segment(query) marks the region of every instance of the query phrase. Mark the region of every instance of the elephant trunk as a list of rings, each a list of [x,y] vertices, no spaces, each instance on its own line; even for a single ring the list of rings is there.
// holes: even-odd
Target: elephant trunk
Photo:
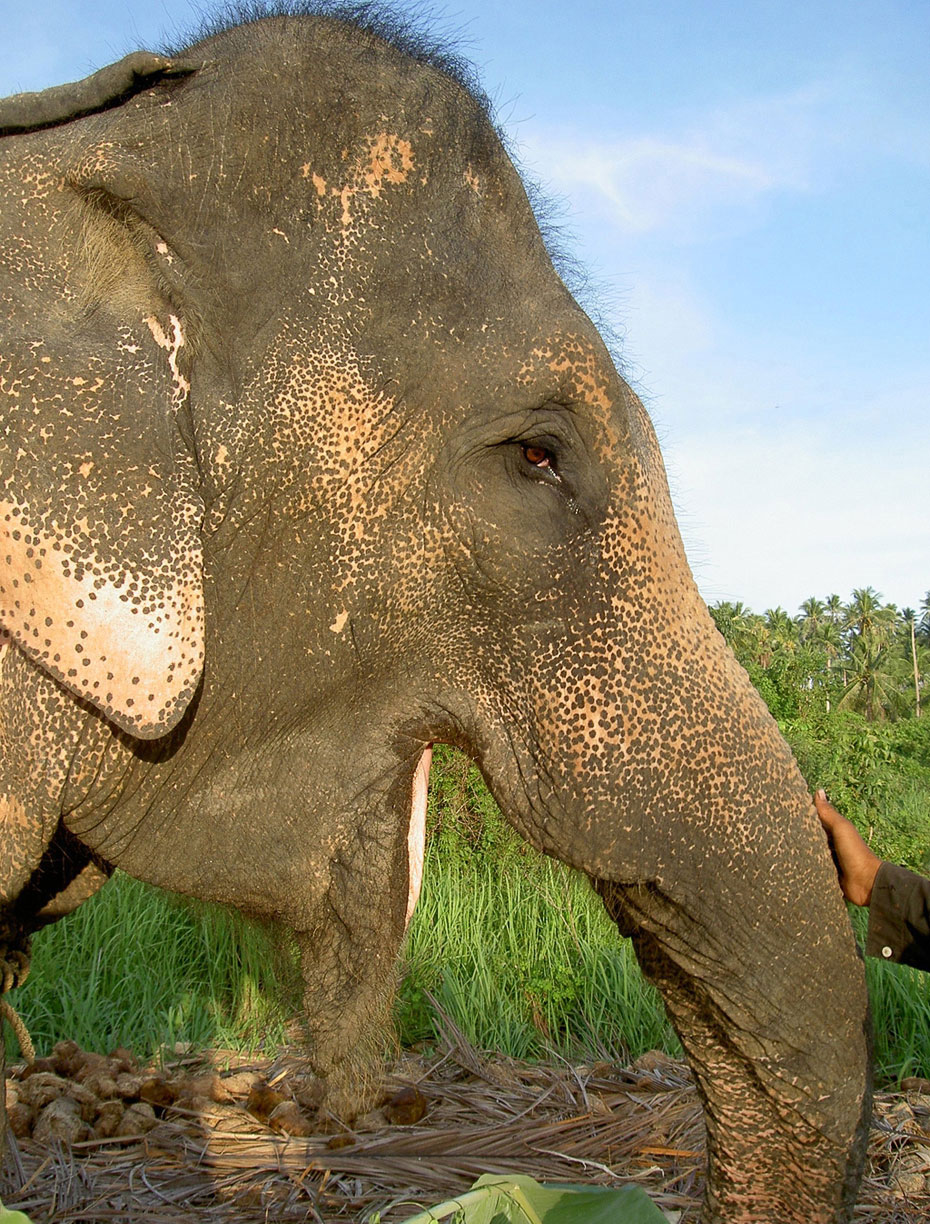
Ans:
[[[595,631],[578,637],[565,671],[587,677],[582,701],[575,686],[541,683],[533,691],[537,751],[521,763],[520,781],[510,792],[494,786],[496,761],[482,762],[502,807],[538,847],[589,874],[623,933],[631,935],[644,972],[659,988],[691,1062],[706,1109],[710,1165],[705,1221],[823,1224],[847,1220],[864,1158],[869,1100],[869,1015],[864,973],[828,850],[804,779],[764,704],[726,646],[696,595],[680,588],[660,606],[688,608],[659,644],[623,636],[623,609],[615,606]]]
[[[662,993],[671,1020],[685,1047],[705,1109],[708,1147],[708,1179],[703,1224],[750,1222],[754,1224],[832,1224],[849,1220],[864,1160],[870,1097],[868,1079],[868,1009],[861,987],[862,970],[849,939],[839,939],[827,928],[814,948],[803,934],[777,930],[759,946],[745,976],[732,967],[721,975],[706,922],[682,915],[680,904],[652,885],[622,886],[600,881],[596,886],[622,933],[631,935],[643,972]],[[772,954],[772,942],[781,934],[782,964]],[[798,993],[786,999],[788,977]],[[748,912],[743,919],[750,928],[756,916]]]
[[[863,969],[824,838],[804,780],[763,703],[714,630],[708,629],[700,642],[681,654],[663,702],[664,732],[673,750],[661,753],[659,736],[636,750],[628,733],[607,756],[612,795],[628,796],[595,875],[597,888],[622,932],[631,935],[643,970],[660,990],[694,1071],[707,1118],[709,1170],[705,1221],[824,1224],[848,1220],[864,1159],[869,1107],[869,1016]],[[714,676],[715,691],[707,692],[707,675]]]

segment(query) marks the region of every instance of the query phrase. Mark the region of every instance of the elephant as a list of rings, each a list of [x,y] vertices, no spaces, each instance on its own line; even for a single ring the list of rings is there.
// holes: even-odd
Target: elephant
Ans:
[[[165,56],[140,51],[78,83],[0,103],[1,493],[0,952],[10,982],[20,977],[32,931],[76,906],[118,868],[155,885],[288,925],[301,949],[310,1059],[337,1108],[347,1108],[357,1054],[388,1021],[395,964],[419,881],[429,750],[452,743],[474,759],[507,820],[531,845],[587,874],[663,996],[698,1082],[709,1134],[705,1222],[847,1221],[862,1165],[869,1104],[869,1021],[863,969],[809,791],[774,722],[715,628],[688,567],[650,419],[556,269],[520,177],[497,134],[486,98],[458,59],[376,13],[303,8],[215,28]]]

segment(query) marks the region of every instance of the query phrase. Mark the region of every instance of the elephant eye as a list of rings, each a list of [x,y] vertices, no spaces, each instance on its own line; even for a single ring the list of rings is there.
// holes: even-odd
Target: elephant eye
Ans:
[[[544,447],[533,444],[523,444],[521,448],[524,457],[529,464],[538,469],[551,471],[554,476],[554,455]]]
[[[554,485],[562,485],[562,479],[558,469],[558,462],[557,453],[552,449],[538,442],[521,442],[520,449],[524,460],[533,470],[533,478]]]
[[[560,448],[557,440],[546,437],[538,437],[531,440],[513,439],[508,448],[513,447],[511,454],[516,460],[516,467],[520,474],[536,483],[561,488],[563,484],[563,475],[560,469]]]

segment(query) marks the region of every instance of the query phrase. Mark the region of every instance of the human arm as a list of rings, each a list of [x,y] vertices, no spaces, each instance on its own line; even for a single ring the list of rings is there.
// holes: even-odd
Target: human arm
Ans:
[[[869,906],[875,879],[882,862],[865,843],[853,824],[830,804],[824,791],[819,789],[813,798],[818,815],[827,834],[837,867],[841,889],[847,900],[859,906]]]
[[[869,924],[865,950],[868,955],[930,971],[930,880],[902,867],[883,861],[870,850],[852,823],[835,810],[822,790],[814,796],[815,807],[828,836],[844,896],[855,904],[870,907]]]

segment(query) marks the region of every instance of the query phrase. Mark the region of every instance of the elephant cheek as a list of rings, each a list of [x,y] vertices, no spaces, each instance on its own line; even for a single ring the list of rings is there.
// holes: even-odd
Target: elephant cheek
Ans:
[[[426,747],[420,758],[413,776],[410,819],[407,842],[409,879],[407,907],[405,917],[405,929],[409,924],[418,900],[422,883],[424,862],[428,784],[432,753],[432,745]]]

